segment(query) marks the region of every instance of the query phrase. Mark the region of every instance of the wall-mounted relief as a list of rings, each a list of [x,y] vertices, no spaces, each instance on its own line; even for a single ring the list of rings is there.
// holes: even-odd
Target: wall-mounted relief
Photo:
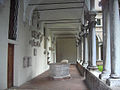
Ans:
[[[40,47],[41,43],[43,39],[43,34],[40,33],[42,32],[35,31],[31,31],[31,36],[32,38],[29,42],[29,43],[33,48],[33,46],[38,47]]]
[[[41,35],[40,40],[40,44],[42,42],[44,35]]]
[[[32,57],[28,57],[27,60],[28,63],[27,64],[28,67],[32,66]]]
[[[35,39],[40,39],[41,33],[42,32],[32,31],[31,32],[31,36]]]
[[[26,68],[28,64],[27,65],[28,61],[27,63],[27,57],[25,57],[27,56],[23,57],[23,68]]]
[[[33,51],[34,56],[37,56],[37,49],[35,47]]]
[[[35,40],[35,39],[31,40],[30,39],[29,43],[33,48],[33,46],[36,47],[40,47],[41,42],[40,44],[40,42]]]
[[[33,25],[36,29],[40,29],[40,22],[39,24],[40,17],[40,13],[36,12],[33,12],[32,19],[32,27]]]
[[[30,57],[24,56],[23,59],[23,68],[26,68],[32,66],[32,58]]]
[[[46,48],[44,51],[44,54],[46,54],[47,50],[46,52]]]
[[[54,48],[50,47],[49,48],[50,51],[54,51]]]
[[[47,50],[47,64],[50,64],[50,54]]]
[[[50,54],[47,50],[47,55],[49,55]]]

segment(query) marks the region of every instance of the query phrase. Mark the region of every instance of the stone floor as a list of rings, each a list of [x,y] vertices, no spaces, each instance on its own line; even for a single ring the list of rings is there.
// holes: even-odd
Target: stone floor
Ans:
[[[13,90],[19,89],[20,90],[24,89],[25,90],[33,89],[31,90],[88,90],[88,89],[85,84],[84,82],[84,78],[80,76],[80,75],[75,65],[71,65],[70,67],[70,71],[71,77],[72,78],[68,79],[54,80],[49,78],[49,74],[48,71],[33,79],[27,82],[21,86]]]

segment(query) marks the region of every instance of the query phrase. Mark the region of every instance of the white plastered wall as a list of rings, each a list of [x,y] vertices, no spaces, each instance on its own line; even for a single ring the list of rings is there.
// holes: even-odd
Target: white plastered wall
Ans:
[[[18,18],[18,36],[17,43],[15,47],[15,74],[14,72],[15,76],[15,80],[14,84],[15,86],[19,86],[26,82],[26,81],[30,80],[35,77],[47,70],[49,69],[49,66],[47,64],[46,54],[44,54],[45,49],[44,48],[44,39],[42,40],[41,45],[40,47],[31,47],[30,43],[29,45],[29,41],[31,38],[31,30],[28,28],[30,28],[28,23],[25,24],[27,25],[24,25],[23,20],[23,3],[24,2],[20,1],[19,13]],[[23,66],[23,57],[26,57],[24,56],[31,57],[32,57],[32,66],[25,68]],[[34,53],[34,48],[38,49],[37,50],[37,54],[35,57],[33,53]]]
[[[69,60],[69,63],[74,64],[75,64],[77,60],[77,56],[76,58],[77,55],[76,46],[75,38],[57,38],[57,43],[56,41],[57,45],[56,47],[58,48],[56,48],[57,50],[56,54],[57,52],[57,60],[55,61],[60,62],[62,61],[60,60],[66,59],[64,60]]]
[[[9,19],[9,0],[6,1],[6,2],[1,5],[0,6],[0,90],[3,89],[7,88],[7,51],[8,43],[7,43],[8,41],[7,37],[8,39],[8,33]]]
[[[26,82],[26,81],[30,80],[35,77],[49,69],[49,66],[47,64],[46,55],[44,53],[44,39],[42,40],[41,45],[40,47],[31,47],[30,43],[29,45],[29,41],[31,38],[31,31],[28,23],[24,23],[23,20],[23,13],[24,11],[23,0],[19,0],[19,5],[20,3],[18,14],[18,24],[17,39],[16,41],[12,41],[8,40],[8,36],[9,20],[9,16],[10,6],[9,8],[10,3],[9,0],[6,0],[6,1],[3,6],[2,4],[0,7],[0,90],[6,89],[7,87],[7,60],[8,54],[7,56],[8,50],[8,43],[16,44],[15,45],[14,62],[14,86],[19,86]],[[23,57],[27,56],[25,57],[31,57],[32,59],[32,66],[25,68],[23,66]],[[34,56],[33,53],[33,49],[36,48],[37,50],[37,56]]]

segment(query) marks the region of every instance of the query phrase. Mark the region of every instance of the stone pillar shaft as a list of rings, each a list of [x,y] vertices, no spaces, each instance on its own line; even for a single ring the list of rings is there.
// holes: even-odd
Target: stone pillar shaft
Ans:
[[[92,44],[90,46],[91,50],[90,48],[91,55],[90,53],[91,58],[90,59],[88,68],[91,69],[95,70],[96,68],[97,70],[96,61],[96,37],[95,24],[96,24],[95,20],[95,16],[96,16],[95,12],[91,11],[90,14],[91,18],[90,16],[90,34],[91,40],[90,44]]]
[[[78,44],[76,48],[77,50],[76,49],[77,57],[77,61],[80,61],[80,44]],[[77,43],[80,42],[79,40]]]
[[[83,58],[84,62],[83,60],[83,66],[86,67],[88,66],[88,42],[87,35],[84,35],[83,39],[84,37],[84,54]]]
[[[80,58],[80,64],[82,61],[82,52],[81,47],[82,43],[81,45],[81,40],[80,38],[79,43],[80,41],[79,48],[80,54],[79,52],[80,56],[79,54]]]
[[[80,42],[80,62],[83,63],[83,37],[81,37]]]
[[[110,47],[110,15],[109,11],[110,13],[109,8],[109,3],[110,2],[106,1],[106,5],[105,3],[102,8],[103,12],[103,70],[101,75],[100,73],[100,79],[105,79],[109,78],[109,77],[111,70],[110,65],[111,67],[111,62]]]
[[[90,7],[91,11],[95,11],[95,0],[90,0]]]
[[[94,65],[96,68],[96,36],[95,27],[92,27],[91,31],[92,29],[92,63],[91,61],[93,67]]]
[[[89,51],[89,56],[88,65],[88,69],[91,65],[91,33],[89,29],[88,41],[88,45],[89,43],[88,48],[89,48],[88,51],[89,49],[88,53]]]
[[[119,23],[120,25],[119,20],[119,5],[118,0],[110,0],[110,15],[111,19],[110,24],[111,22],[110,26],[111,24],[111,39],[110,37],[111,41],[111,77],[116,78],[114,77],[119,77],[118,72],[120,70],[119,65],[120,67],[120,54],[119,56],[120,52],[120,41],[119,43],[120,39],[120,35],[119,37],[120,33],[120,29],[119,25],[120,27]]]
[[[119,5],[118,0],[109,0],[110,8],[110,27],[111,25],[110,30],[111,35],[110,33],[111,47],[111,74],[109,79],[106,80],[108,81],[106,81],[108,85],[113,86],[120,86],[120,75],[119,77],[120,71],[120,54],[119,56],[120,52],[120,41],[119,43],[120,39],[120,27],[119,23],[120,25],[119,20]]]
[[[101,59],[101,45],[99,45],[98,48],[99,49],[98,52],[99,52],[98,55],[98,61],[102,60]]]

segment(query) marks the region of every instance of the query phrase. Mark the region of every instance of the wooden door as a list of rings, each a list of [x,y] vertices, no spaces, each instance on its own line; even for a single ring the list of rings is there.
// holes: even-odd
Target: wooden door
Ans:
[[[14,66],[13,68],[14,64],[14,45],[12,44],[8,44],[8,88],[13,87],[13,74]]]

